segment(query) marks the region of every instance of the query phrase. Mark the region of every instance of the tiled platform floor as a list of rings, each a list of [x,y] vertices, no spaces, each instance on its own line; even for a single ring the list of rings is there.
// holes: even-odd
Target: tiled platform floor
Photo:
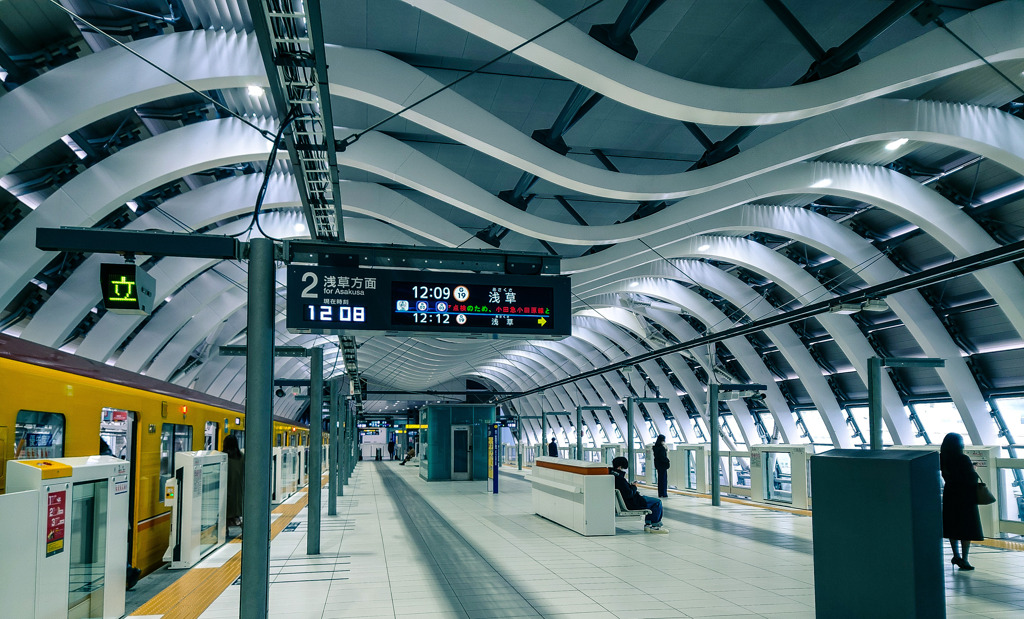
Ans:
[[[483,482],[422,482],[416,468],[371,462],[359,464],[334,517],[323,516],[322,555],[305,556],[305,513],[298,515],[298,529],[281,533],[272,544],[270,607],[272,617],[316,618],[397,617],[539,617],[814,617],[811,534],[811,518],[735,504],[712,508],[706,500],[677,496],[667,499],[665,519],[670,535],[648,535],[633,522],[613,537],[583,537],[532,514],[529,482],[503,474],[500,495],[486,494]],[[978,569],[973,573],[954,572],[947,562],[946,579],[948,617],[1024,617],[1024,553],[973,547],[970,560]],[[233,584],[201,617],[212,619],[237,617],[239,587]]]

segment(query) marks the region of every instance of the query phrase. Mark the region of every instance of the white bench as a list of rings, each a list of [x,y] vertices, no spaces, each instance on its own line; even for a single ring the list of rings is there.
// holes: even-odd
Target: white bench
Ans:
[[[634,519],[632,518],[644,519],[647,515],[651,514],[651,510],[647,509],[637,510],[630,510],[626,505],[620,491],[616,489],[615,492],[615,514],[616,518],[627,519]]]
[[[614,482],[605,464],[559,458],[537,457],[531,472],[532,500],[535,513],[541,516],[586,536],[615,535],[615,515]]]

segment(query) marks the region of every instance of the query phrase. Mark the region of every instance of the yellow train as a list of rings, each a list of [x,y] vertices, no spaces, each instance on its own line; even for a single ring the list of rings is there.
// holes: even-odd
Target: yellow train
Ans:
[[[0,449],[0,494],[6,490],[6,460],[84,456],[106,453],[131,461],[129,554],[131,563],[146,574],[160,566],[170,533],[170,509],[163,506],[163,482],[174,473],[174,453],[221,447],[224,435],[235,434],[244,448],[245,416],[240,405],[185,388],[0,334]],[[308,446],[308,428],[277,418],[274,422],[274,446]]]

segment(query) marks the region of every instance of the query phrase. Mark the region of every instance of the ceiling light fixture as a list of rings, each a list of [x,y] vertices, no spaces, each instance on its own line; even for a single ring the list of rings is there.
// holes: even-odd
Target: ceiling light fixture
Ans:
[[[264,89],[260,86],[255,84],[251,84],[246,87],[247,94],[252,97],[257,98],[264,94]]]
[[[303,233],[306,231],[306,227],[304,223],[300,222],[298,222],[294,224],[293,228],[296,233]]]
[[[710,245],[708,244],[701,244],[697,249],[697,250],[702,252],[710,249]]]
[[[890,142],[886,144],[884,148],[889,151],[894,151],[907,144],[909,140],[906,138],[900,138]]]
[[[126,200],[126,206],[133,212],[137,212],[138,208],[138,204],[136,201],[132,200],[128,200],[127,202]]]
[[[824,188],[828,187],[832,185],[832,178],[825,178],[820,180],[809,186],[812,188]]]

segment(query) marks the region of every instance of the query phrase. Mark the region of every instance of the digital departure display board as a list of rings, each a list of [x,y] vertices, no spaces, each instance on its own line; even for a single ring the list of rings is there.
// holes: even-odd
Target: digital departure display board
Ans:
[[[335,334],[372,331],[445,336],[466,336],[561,338],[570,334],[570,280],[564,276],[518,276],[499,274],[489,275],[291,265],[288,269],[287,326],[290,331]]]

